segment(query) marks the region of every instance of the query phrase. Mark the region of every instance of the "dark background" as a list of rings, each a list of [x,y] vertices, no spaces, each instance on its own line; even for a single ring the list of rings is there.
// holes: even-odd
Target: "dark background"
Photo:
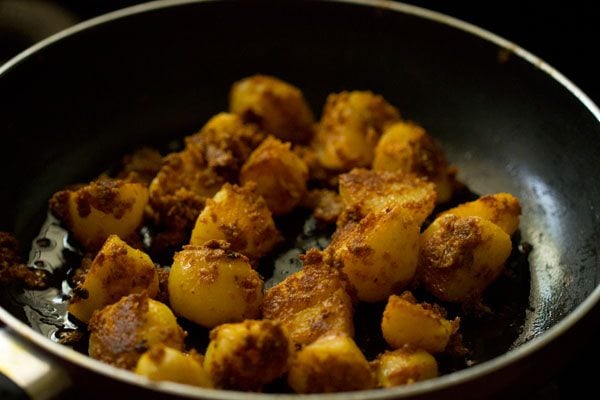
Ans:
[[[528,1],[514,2],[491,0],[486,1],[434,0],[414,1],[408,3],[439,11],[477,25],[509,40],[538,56],[558,70],[575,84],[595,102],[600,105],[600,80],[597,76],[600,65],[596,52],[598,48],[600,13],[592,2],[574,1],[556,2]],[[80,21],[120,8],[142,2],[134,0],[0,0],[0,64],[34,43],[57,31]],[[530,389],[523,388],[523,398],[534,399],[563,399],[570,398],[584,390],[595,391],[594,367],[583,367],[584,363],[596,365],[600,351],[590,343],[582,343],[582,348],[575,359],[570,360],[560,374],[553,377],[541,387]],[[599,326],[594,320],[592,326]]]

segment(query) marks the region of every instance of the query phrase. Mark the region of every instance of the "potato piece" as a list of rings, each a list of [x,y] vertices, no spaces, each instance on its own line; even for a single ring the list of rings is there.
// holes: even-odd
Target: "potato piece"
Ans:
[[[54,194],[50,200],[50,207],[54,214],[64,222],[77,240],[89,251],[97,251],[110,235],[114,234],[126,240],[132,236],[140,225],[144,215],[144,210],[148,201],[148,190],[143,184],[116,180],[97,180],[76,190],[65,190]]]
[[[334,334],[321,337],[311,344],[307,345],[298,352],[292,363],[288,377],[288,385],[297,393],[326,393],[348,391],[365,390],[375,388],[375,381],[368,362],[358,347],[352,339],[342,334]]]
[[[482,293],[501,273],[505,263],[511,252],[512,243],[508,234],[497,225],[485,219],[478,217],[465,217],[447,214],[438,218],[421,234],[421,249],[419,259],[419,276],[426,289],[440,300],[461,303],[478,302]]]
[[[170,381],[202,387],[209,388],[213,387],[210,377],[202,365],[203,358],[194,356],[194,354],[186,354],[180,351],[161,344],[153,346],[139,358],[135,369],[135,373],[145,376],[153,380],[161,381],[162,380]]]
[[[254,75],[236,82],[232,86],[230,94],[230,111],[239,115],[246,121],[256,123],[268,132],[283,140],[296,143],[307,142],[312,136],[312,129],[314,122],[314,117],[301,91],[296,87],[275,77],[263,75]]]
[[[325,264],[319,251],[311,248],[303,258],[304,265],[303,269],[289,276],[284,280],[267,291],[262,304],[263,318],[281,321],[295,344],[304,345],[312,343],[319,337],[329,333],[343,333],[350,337],[354,336],[352,299],[347,292],[348,285],[339,270]]]
[[[90,333],[88,352],[91,357],[120,368],[131,369],[135,368],[139,358],[148,348],[160,343],[177,350],[183,350],[186,333],[178,324],[176,318],[167,306],[157,301],[151,299],[144,293],[128,295],[117,302],[94,313],[88,326]]]
[[[375,302],[385,300],[391,294],[407,286],[411,281],[415,273],[419,251],[419,235],[420,227],[407,210],[399,206],[394,206],[377,213],[370,213],[358,223],[350,223],[343,228],[337,230],[327,251],[335,266],[340,266],[357,292],[358,299],[367,302]]]
[[[210,341],[205,355],[204,366],[217,387],[236,390],[260,391],[264,385],[273,381],[287,372],[289,368],[289,361],[294,351],[291,341],[282,325],[278,322],[266,320],[247,320],[239,323],[221,325],[210,332]]]
[[[146,291],[150,298],[157,296],[159,283],[156,268],[148,255],[141,251],[130,247],[116,235],[110,235],[92,262],[83,283],[77,287],[68,307],[68,312],[87,324],[93,312],[116,302],[126,295]]]
[[[347,171],[355,167],[366,167],[371,165],[374,155],[375,147],[385,127],[390,124],[397,121],[400,117],[398,110],[387,102],[380,96],[368,91],[352,91],[329,95],[326,102],[321,119],[318,126],[313,144],[320,164],[329,169]]]
[[[255,260],[266,254],[282,239],[276,228],[270,212],[263,198],[256,193],[256,185],[251,182],[241,187],[235,185],[225,184],[222,188],[213,198],[206,201],[206,206],[198,217],[190,239],[190,245],[201,245],[211,240],[225,240],[231,244],[231,250],[244,254],[251,259]]]
[[[488,220],[501,227],[508,235],[512,235],[519,227],[519,219],[521,212],[521,207],[518,199],[509,193],[498,193],[495,194],[483,196],[476,200],[459,205],[446,211],[439,215],[453,214],[459,216],[477,216]]]
[[[428,351],[413,349],[404,347],[393,351],[387,351],[377,357],[377,359],[371,364],[375,371],[377,381],[379,387],[387,388],[414,383],[415,382],[438,377],[438,365],[436,360]]]
[[[419,226],[430,215],[435,206],[436,192],[433,184],[417,176],[400,172],[374,171],[363,169],[354,169],[348,173],[341,174],[339,178],[339,186],[340,196],[347,209],[354,213],[358,212],[361,217],[370,212],[380,212],[394,205],[400,206],[408,210]],[[340,226],[348,220],[347,216],[343,216],[340,220]]]
[[[177,314],[205,327],[213,327],[226,322],[235,322],[258,317],[260,313],[260,306],[263,296],[262,292],[263,282],[259,274],[253,270],[246,257],[242,255],[229,250],[229,245],[222,241],[211,241],[202,246],[185,245],[183,250],[175,254],[168,281],[169,302],[173,311]]]
[[[450,199],[457,183],[455,179],[456,169],[449,166],[442,149],[439,145],[422,127],[410,122],[398,122],[386,128],[375,149],[375,156],[373,162],[373,170],[400,171],[406,173],[412,173],[436,184],[437,203],[444,203]]]
[[[308,168],[304,162],[290,150],[290,143],[284,143],[270,136],[262,142],[260,146],[252,153],[241,169],[239,180],[242,185],[252,181],[256,183],[257,188],[256,192],[264,198],[270,211],[275,215],[285,214],[292,210],[299,202],[306,190],[306,185],[308,177]]]
[[[426,303],[418,304],[411,292],[404,292],[401,296],[393,295],[389,297],[383,315],[381,326],[384,339],[392,348],[397,349],[407,345],[416,348],[432,353],[438,353],[444,351],[451,337],[458,329],[460,321],[458,318],[452,321],[445,319],[445,311],[440,307]]]

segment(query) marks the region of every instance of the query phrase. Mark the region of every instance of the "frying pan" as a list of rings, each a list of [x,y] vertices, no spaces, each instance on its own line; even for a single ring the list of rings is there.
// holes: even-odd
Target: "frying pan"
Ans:
[[[320,399],[441,398],[454,395],[469,398],[506,395],[536,385],[563,365],[581,344],[598,331],[600,186],[596,183],[600,172],[600,111],[587,96],[553,68],[521,48],[486,31],[438,13],[398,3],[369,0],[321,1],[216,1],[166,0],[128,8],[75,26],[27,50],[0,68],[0,120],[2,124],[0,229],[14,232],[23,243],[32,243],[45,219],[47,199],[58,189],[73,182],[88,180],[127,152],[141,145],[162,145],[196,131],[211,116],[227,108],[227,93],[232,82],[253,73],[273,74],[302,88],[314,111],[320,111],[327,93],[356,89],[376,91],[401,110],[404,117],[420,123],[440,141],[449,159],[460,169],[459,177],[476,193],[511,192],[520,198],[523,208],[519,239],[532,246],[527,258],[525,302],[517,329],[498,329],[487,336],[502,351],[481,363],[436,379],[394,389],[315,396]],[[0,318],[7,326],[0,334],[2,371],[23,386],[28,394],[49,397],[69,385],[86,389],[89,398],[110,391],[149,398],[175,397],[237,399],[266,399],[276,395],[206,390],[165,382],[157,383],[91,359],[74,349],[52,342],[28,316],[31,310],[14,304],[3,292]],[[2,378],[3,395],[9,396],[7,377]],[[511,342],[506,343],[505,330],[512,331]],[[18,373],[10,370],[25,365]]]

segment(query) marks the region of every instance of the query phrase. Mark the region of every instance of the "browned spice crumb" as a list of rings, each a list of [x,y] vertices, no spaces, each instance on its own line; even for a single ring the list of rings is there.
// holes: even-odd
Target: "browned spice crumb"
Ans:
[[[46,280],[47,276],[45,270],[35,269],[24,265],[19,255],[19,242],[12,234],[5,232],[0,232],[0,285],[22,284],[29,288],[36,289],[42,289],[46,288],[48,284]]]

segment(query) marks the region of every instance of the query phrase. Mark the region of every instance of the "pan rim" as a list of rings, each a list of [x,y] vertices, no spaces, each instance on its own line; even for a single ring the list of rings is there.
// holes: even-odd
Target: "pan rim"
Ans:
[[[371,390],[347,393],[317,394],[308,397],[323,399],[361,399],[366,397],[374,399],[405,398],[441,390],[478,379],[495,371],[505,368],[529,355],[537,352],[569,330],[600,302],[600,284],[573,310],[560,321],[537,337],[499,356],[475,366],[430,380],[416,383],[412,385],[384,390]],[[0,319],[17,334],[59,358],[83,368],[130,384],[184,397],[231,399],[298,399],[298,394],[263,394],[198,388],[170,382],[156,382],[131,372],[108,365],[60,344],[53,342],[18,319],[0,306]],[[512,42],[475,25],[439,12],[408,4],[383,0],[319,0],[315,2],[354,4],[367,7],[384,9],[425,19],[461,30],[494,44],[520,57],[558,82],[580,101],[591,114],[600,122],[600,109],[582,90],[560,72],[535,55]],[[223,0],[158,0],[125,8],[90,19],[46,38],[17,55],[0,67],[0,77],[21,62],[34,55],[40,50],[77,33],[108,22],[147,12],[194,3],[218,2]]]

